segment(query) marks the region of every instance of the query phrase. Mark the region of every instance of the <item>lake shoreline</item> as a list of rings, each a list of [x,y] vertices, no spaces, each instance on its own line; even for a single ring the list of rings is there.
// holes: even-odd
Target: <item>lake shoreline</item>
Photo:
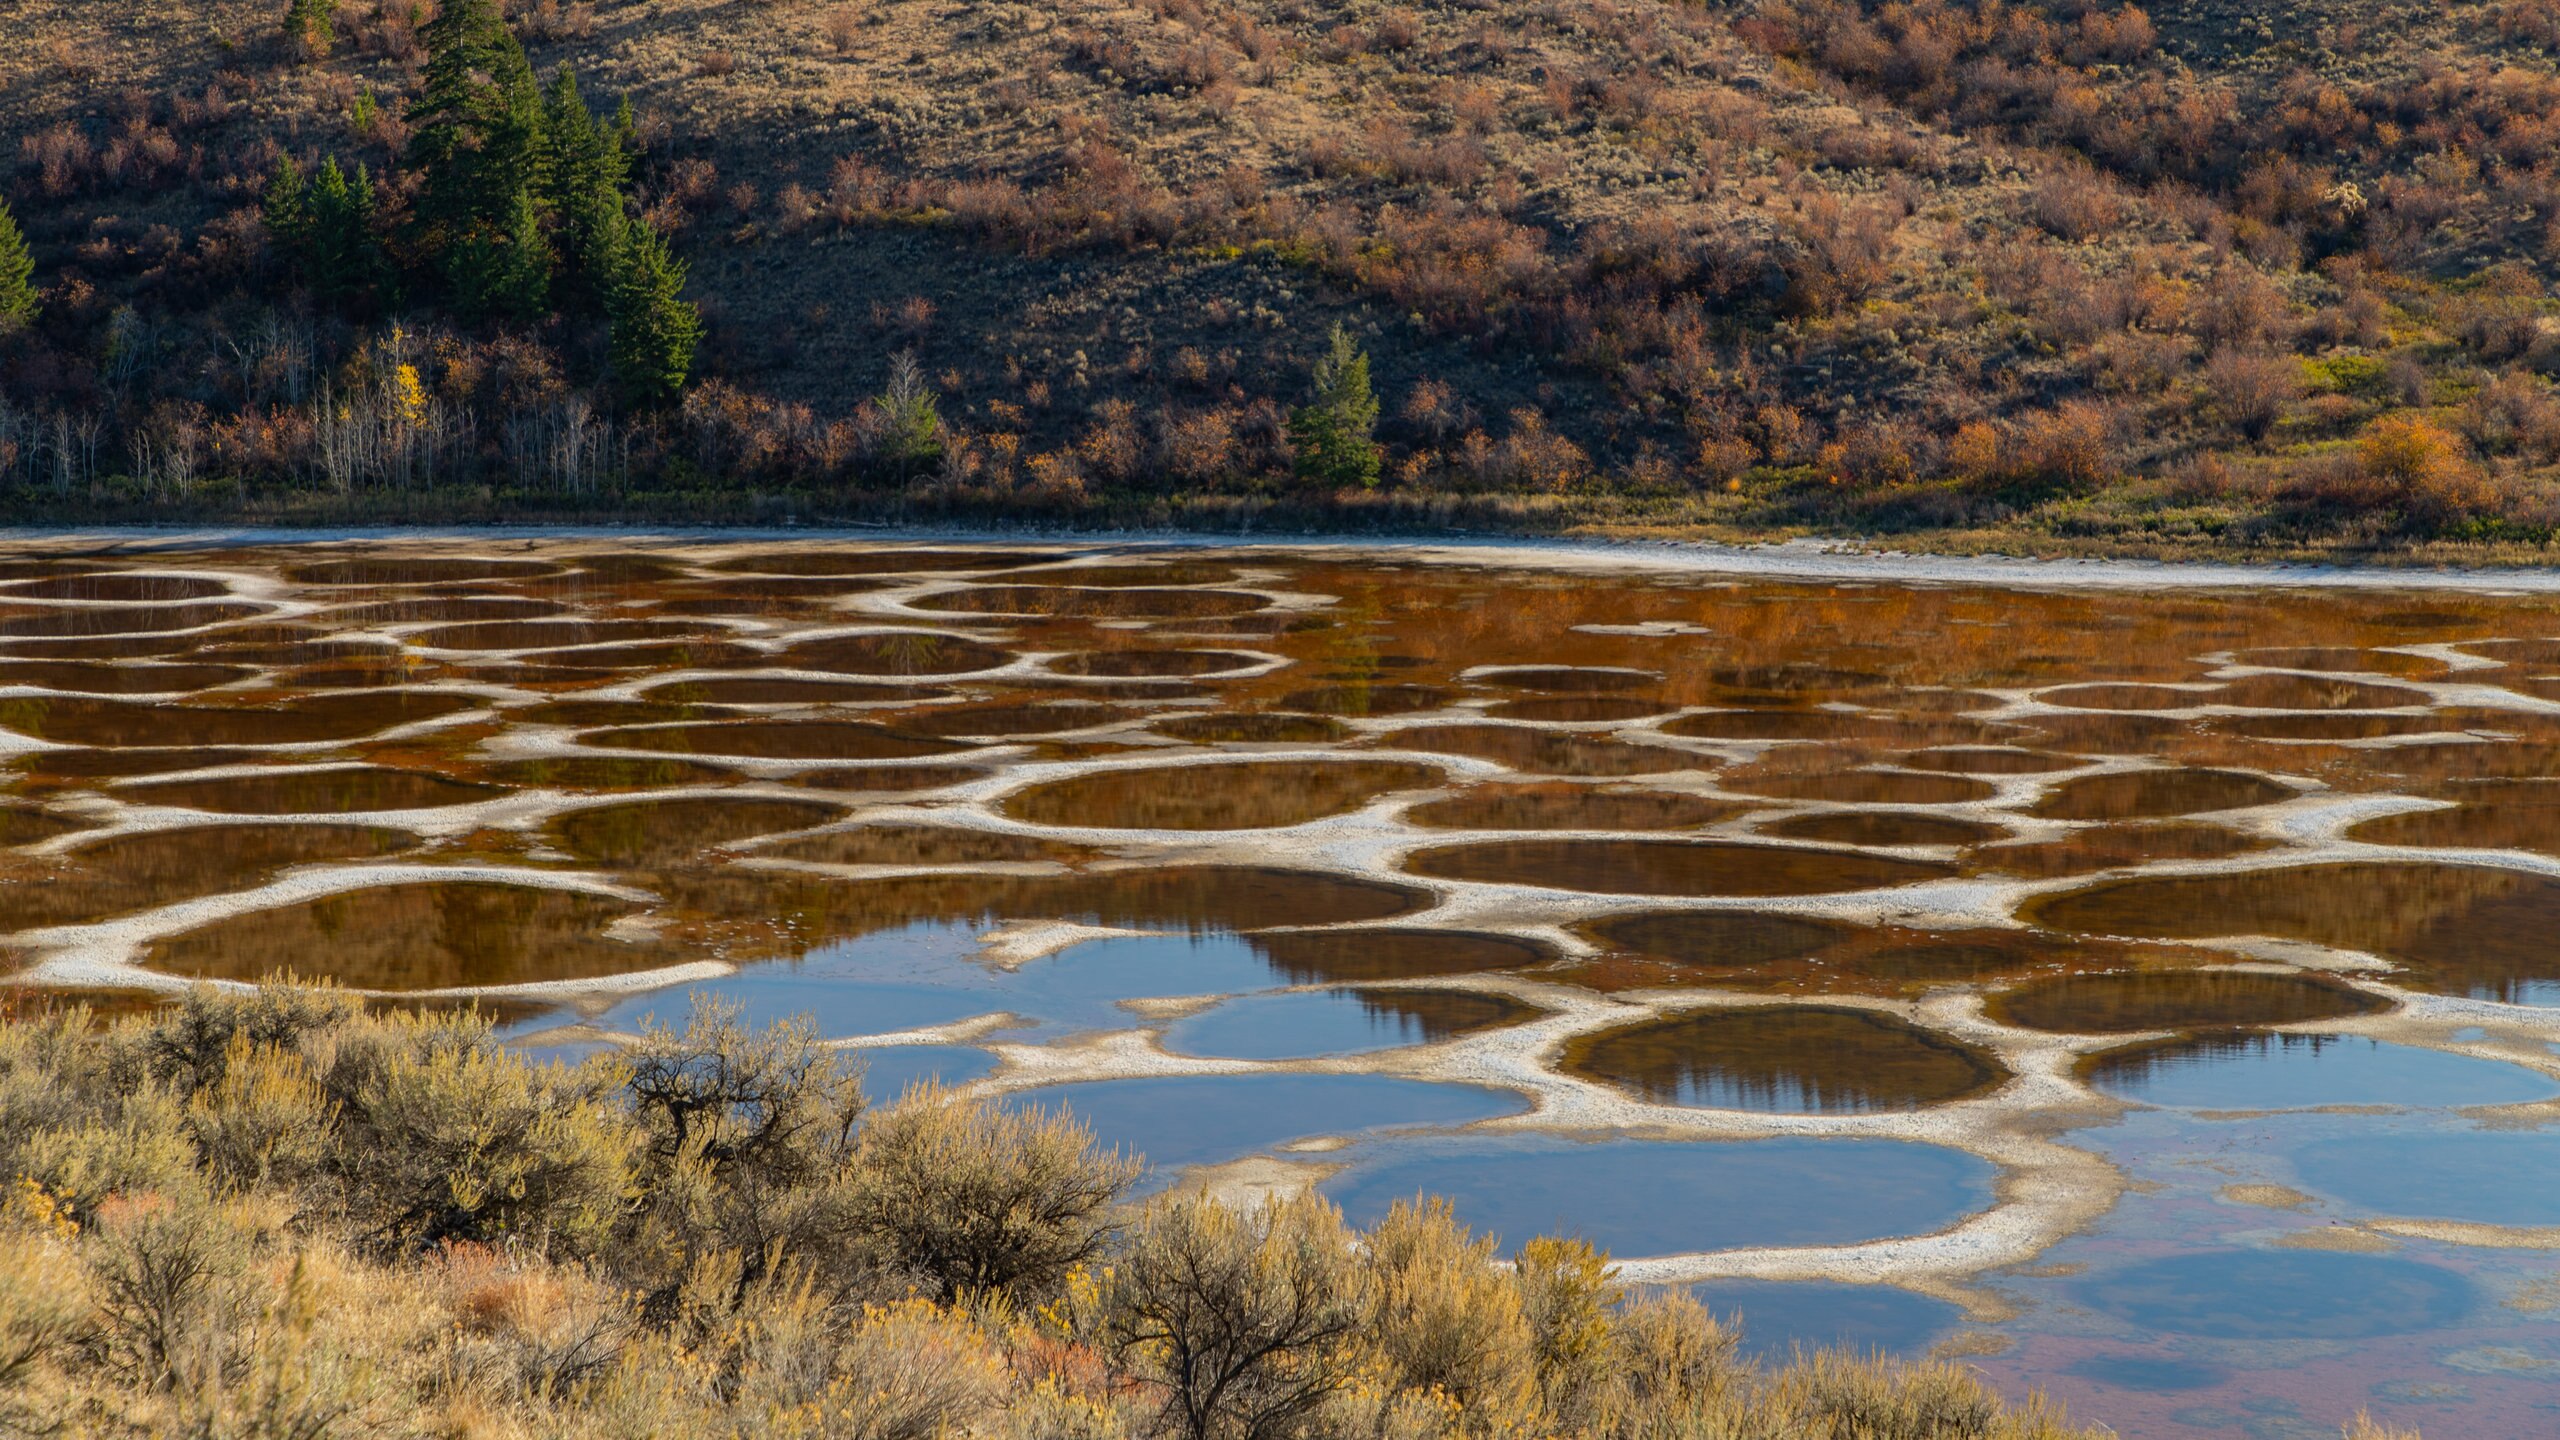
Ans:
[[[1754,537],[1659,533],[1499,534],[1465,531],[1267,533],[1131,527],[822,524],[500,523],[259,525],[254,523],[0,526],[0,539],[15,544],[60,544],[82,553],[165,553],[253,544],[579,542],[603,539],[649,544],[802,543],[1037,545],[1372,556],[1425,564],[1467,564],[1605,574],[1651,571],[1786,580],[2130,589],[2279,587],[2417,589],[2560,590],[2560,563],[2438,547],[2345,555],[2311,552],[2241,556],[2208,552],[2161,554],[2019,546],[1933,547],[1926,542],[1959,537]]]

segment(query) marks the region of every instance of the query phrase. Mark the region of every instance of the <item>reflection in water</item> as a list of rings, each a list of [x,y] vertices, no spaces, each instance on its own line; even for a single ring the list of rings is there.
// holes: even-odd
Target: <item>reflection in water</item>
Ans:
[[[1497,995],[1455,991],[1335,989],[1248,997],[1226,1001],[1171,1025],[1162,1039],[1166,1048],[1177,1053],[1240,1059],[1279,1060],[1352,1053],[1437,1041],[1518,1023],[1539,1013],[1530,1007]]]
[[[2009,1077],[1991,1056],[1892,1018],[1866,1011],[1810,1005],[1695,1012],[1578,1037],[1566,1047],[1561,1067],[1566,1072],[1619,1086],[1657,1103],[1784,1113],[1860,1114],[1914,1109],[1984,1093]]]
[[[1018,818],[1046,825],[1127,829],[1220,830],[1294,826],[1357,809],[1389,792],[1435,786],[1445,779],[1437,767],[1411,762],[1367,761],[1265,761],[1103,770],[1034,786],[1009,797],[1001,808]]]
[[[506,884],[410,881],[241,914],[151,944],[143,962],[153,968],[188,977],[254,982],[284,973],[361,989],[401,990],[521,984],[585,978],[668,966],[693,957],[657,941],[606,938],[603,929],[636,909],[630,902],[586,894]]]
[[[2294,789],[2256,775],[2224,771],[2179,769],[2133,771],[2087,776],[2065,781],[2050,790],[2028,812],[2042,818],[2083,821],[2147,819],[2253,807],[2292,798]]]
[[[2227,1110],[2299,1108],[2332,1105],[2472,1106],[2517,1104],[2553,1097],[2560,1085],[2531,1071],[2506,1064],[2356,1037],[2239,1031],[2182,1036],[2104,1051],[2084,1066],[2089,1082],[2108,1093],[2155,1105]]]
[[[252,815],[338,814],[426,809],[471,804],[500,797],[506,790],[417,771],[364,767],[303,768],[297,766],[207,779],[138,784],[121,788],[116,794],[130,803],[181,807],[218,813]]]
[[[2392,1008],[2390,1002],[2331,980],[2309,976],[2197,970],[2148,970],[2055,977],[1991,996],[1985,1011],[2001,1023],[2054,1032],[2095,1034],[2281,1024],[2376,1013]]]
[[[0,877],[0,926],[11,931],[97,920],[246,887],[288,867],[330,861],[371,859],[409,848],[416,838],[400,830],[354,825],[285,825],[252,823],[149,831],[113,837],[42,859],[15,857]]]
[[[1380,742],[1393,748],[1484,759],[1526,773],[1601,777],[1657,774],[1714,768],[1712,758],[1659,745],[1644,745],[1516,725],[1475,724],[1422,726],[1393,731]]]
[[[858,723],[814,721],[743,721],[599,730],[579,736],[580,743],[594,747],[676,754],[800,760],[895,760],[946,754],[966,747],[956,743]]]
[[[1649,831],[1691,829],[1733,817],[1746,808],[1737,803],[1677,792],[1622,790],[1560,782],[1514,784],[1479,784],[1448,798],[1416,804],[1404,813],[1409,824],[1448,829]]]
[[[2560,1005],[2560,953],[2549,941],[2560,929],[2560,881],[2519,872],[2445,864],[2354,863],[2254,870],[2225,874],[2131,879],[2040,898],[2022,907],[2022,917],[2051,929],[2160,938],[2266,935],[2369,953],[2408,966],[2410,982],[2437,992],[2521,1004]]]
[[[1680,1143],[1462,1138],[1420,1141],[1364,1159],[1324,1187],[1355,1223],[1375,1223],[1394,1202],[1425,1193],[1449,1197],[1472,1227],[1499,1236],[1506,1251],[1540,1234],[1580,1237],[1622,1259],[1742,1246],[1824,1245],[1930,1232],[1990,1203],[1992,1167],[1963,1151],[1883,1141],[1782,1139]]]
[[[1864,890],[1915,883],[1952,874],[1952,868],[1932,862],[1835,851],[1705,841],[1559,840],[1478,843],[1420,850],[1407,857],[1407,869],[1420,876],[1485,883],[1527,885],[1619,894],[1766,897]]]
[[[843,817],[843,808],[818,802],[760,797],[636,801],[578,810],[552,823],[551,835],[559,847],[582,859],[608,865],[652,869],[762,835],[813,827]]]

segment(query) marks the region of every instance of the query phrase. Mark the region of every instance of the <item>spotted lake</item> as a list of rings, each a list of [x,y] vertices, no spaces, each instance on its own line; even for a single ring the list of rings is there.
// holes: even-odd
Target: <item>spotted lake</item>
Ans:
[[[1505,1243],[1562,1230],[1605,1244],[1637,1283],[1694,1287],[1771,1351],[1829,1342],[1962,1357],[2014,1392],[2040,1387],[2136,1436],[2329,1434],[2354,1409],[2441,1435],[2560,1434],[2560,849],[2560,595],[2469,587],[2110,583],[2104,574],[1835,579],[1718,572],[1617,553],[790,542],[658,543],[555,537],[382,545],[23,544],[0,555],[0,910],[21,1006],[70,995],[126,1009],[193,982],[308,976],[411,1000],[479,1003],[536,1055],[582,1056],[715,996],[764,1021],[800,1016],[863,1057],[875,1093],[936,1077],[1012,1104],[1060,1105],[1151,1162],[1150,1187],[1318,1188],[1363,1220],[1416,1190],[1444,1193]]]

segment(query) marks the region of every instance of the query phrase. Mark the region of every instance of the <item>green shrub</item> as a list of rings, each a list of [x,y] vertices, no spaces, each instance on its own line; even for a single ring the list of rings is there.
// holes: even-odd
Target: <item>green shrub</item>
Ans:
[[[1359,1331],[1369,1308],[1365,1279],[1338,1211],[1309,1194],[1244,1212],[1195,1196],[1158,1201],[1138,1221],[1099,1298],[1100,1328],[1119,1366],[1160,1400],[1159,1424],[1184,1440],[1277,1440],[1349,1386],[1360,1367]]]
[[[853,1222],[858,1233],[896,1270],[916,1277],[945,1299],[999,1289],[1038,1295],[1054,1291],[1070,1271],[1096,1258],[1110,1236],[1109,1211],[1140,1172],[1138,1162],[1099,1147],[1086,1127],[1034,1107],[1012,1110],[923,1085],[872,1118],[864,1127],[853,1190]]]

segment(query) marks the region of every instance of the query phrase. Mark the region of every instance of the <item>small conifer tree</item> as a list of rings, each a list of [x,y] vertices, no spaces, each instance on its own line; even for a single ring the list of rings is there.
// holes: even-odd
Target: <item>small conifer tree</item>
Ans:
[[[509,257],[523,239],[516,215],[518,197],[540,180],[542,99],[529,62],[493,0],[448,0],[420,33],[429,51],[420,96],[408,113],[417,128],[409,149],[409,163],[424,179],[415,210],[419,250],[441,261],[466,307],[476,308],[513,292],[507,281],[522,276]]]
[[[944,429],[935,396],[912,352],[901,352],[892,358],[886,387],[876,401],[885,422],[879,452],[884,463],[910,474],[939,462],[945,451]]]
[[[33,257],[23,234],[5,202],[0,200],[0,333],[7,333],[32,322],[40,309],[39,298],[33,282]]]
[[[702,330],[697,310],[680,296],[687,270],[652,227],[640,221],[622,225],[606,301],[611,324],[609,351],[614,375],[627,393],[646,404],[668,400],[680,392],[688,377]]]
[[[339,0],[291,0],[284,26],[287,39],[306,56],[316,58],[328,55],[335,46],[334,19]]]
[[[377,198],[368,170],[360,162],[350,177],[334,156],[327,160],[308,190],[304,223],[303,260],[312,289],[323,297],[340,303],[369,301],[387,278],[387,266],[375,228]]]
[[[261,214],[263,223],[273,240],[298,263],[310,230],[309,184],[299,164],[291,154],[279,158],[263,193]]]
[[[556,240],[562,267],[577,300],[602,300],[621,238],[629,160],[619,128],[610,122],[600,124],[580,94],[574,72],[564,62],[544,98],[541,123],[542,151],[540,201],[557,223]]]
[[[1371,386],[1368,358],[1339,323],[1331,331],[1329,350],[1313,366],[1313,399],[1292,411],[1287,428],[1295,454],[1294,469],[1299,476],[1332,485],[1374,487],[1382,474],[1383,454],[1373,438],[1380,407]]]

